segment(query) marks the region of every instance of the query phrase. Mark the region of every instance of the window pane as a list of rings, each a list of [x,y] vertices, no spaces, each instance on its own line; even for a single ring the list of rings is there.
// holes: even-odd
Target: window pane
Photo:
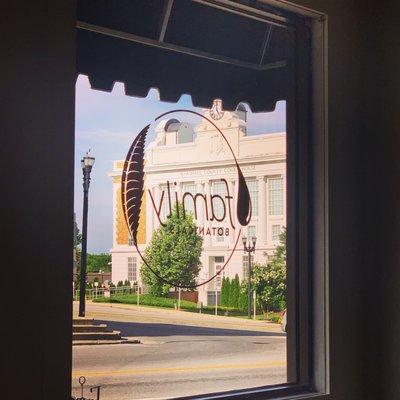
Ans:
[[[249,191],[250,197],[252,204],[252,215],[254,216],[258,216],[258,201],[259,197],[258,188],[258,181],[253,179],[247,179],[246,181]]]
[[[268,182],[269,196],[269,215],[283,215],[283,178],[269,178]]]

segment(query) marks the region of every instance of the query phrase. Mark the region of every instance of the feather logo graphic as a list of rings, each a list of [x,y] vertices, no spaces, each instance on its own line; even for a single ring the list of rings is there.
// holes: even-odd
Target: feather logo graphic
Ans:
[[[221,269],[213,276],[204,282],[191,286],[187,286],[174,282],[169,281],[155,272],[150,266],[140,249],[137,242],[137,235],[144,188],[144,155],[146,138],[150,125],[147,125],[135,138],[127,154],[123,168],[121,182],[121,196],[123,213],[130,234],[133,240],[136,250],[145,266],[159,279],[173,286],[182,288],[191,289],[207,284],[218,276],[225,268],[230,261],[239,242],[241,235],[241,228],[236,238],[234,246]],[[241,226],[247,226],[251,220],[252,212],[252,207],[250,195],[244,176],[229,141],[215,123],[203,115],[191,110],[178,109],[167,112],[155,118],[155,122],[161,118],[172,113],[180,112],[194,114],[208,121],[219,133],[226,144],[230,151],[236,167],[238,180],[238,187],[236,209],[237,219]]]
[[[144,154],[145,142],[149,126],[148,124],[137,136],[133,142],[127,154],[122,173],[121,186],[122,205],[124,217],[132,238],[135,244],[137,243],[137,233],[139,222],[140,211],[142,202],[144,181]]]

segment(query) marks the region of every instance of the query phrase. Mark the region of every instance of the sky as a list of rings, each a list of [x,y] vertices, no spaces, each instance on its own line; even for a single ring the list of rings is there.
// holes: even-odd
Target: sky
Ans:
[[[89,195],[88,240],[88,253],[96,253],[109,252],[112,246],[112,182],[108,174],[112,169],[112,161],[124,159],[131,143],[139,131],[157,116],[172,109],[181,108],[189,109],[202,113],[203,109],[193,107],[190,95],[183,95],[178,103],[168,103],[159,101],[157,89],[151,89],[146,98],[138,98],[125,95],[123,83],[116,83],[111,93],[91,89],[87,77],[79,75],[76,86],[75,156],[75,178],[74,207],[77,223],[80,230],[82,225],[82,206],[83,198],[81,159],[89,149],[95,160],[95,164],[92,170]],[[285,118],[286,110],[285,101],[278,102],[274,111],[267,113],[247,113],[247,134],[273,133],[285,131]]]

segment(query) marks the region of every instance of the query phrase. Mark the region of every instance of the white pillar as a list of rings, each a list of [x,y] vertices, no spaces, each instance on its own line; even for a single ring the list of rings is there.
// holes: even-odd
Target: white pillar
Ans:
[[[237,226],[236,215],[236,209],[235,205],[236,205],[235,180],[229,180],[228,184],[229,188],[229,192],[233,198],[231,201],[231,210],[232,222],[235,227],[235,229],[232,228],[228,215],[227,219],[227,227],[229,227],[230,235],[229,241],[230,247],[234,246],[239,229]],[[229,212],[229,209],[226,211]]]
[[[146,243],[149,243],[151,239],[154,227],[154,211],[149,191],[148,192],[149,189],[154,199],[154,187],[149,186],[151,187],[146,188],[145,197],[146,195],[146,208],[145,212],[146,218]]]
[[[258,235],[257,241],[261,246],[265,246],[267,243],[267,210],[266,185],[266,181],[264,176],[258,178],[258,222],[257,237]]]
[[[203,200],[199,197],[197,201],[198,207],[196,208],[197,218],[197,226],[200,227],[204,227],[205,225],[205,212],[204,208],[205,206]],[[196,195],[197,193],[201,194],[204,194],[204,182],[198,182],[196,185]],[[193,205],[196,207],[196,204]]]
[[[154,192],[153,197],[155,205],[155,208],[158,209],[160,202],[161,193],[160,195],[160,189],[158,185],[157,184],[154,188]],[[159,220],[156,214],[156,210],[154,210],[154,215],[153,222],[154,220],[153,228],[154,230],[157,229],[160,224]],[[164,196],[164,202],[165,200],[165,194]],[[162,207],[161,205],[161,209],[162,211]]]
[[[211,230],[211,223],[210,219],[212,215],[211,212],[211,205],[210,207],[211,201],[211,183],[209,180],[205,182],[205,189],[204,187],[207,202],[208,212],[208,216],[209,220],[206,220],[206,213],[205,216],[205,225],[204,223],[205,231],[205,238],[204,242],[206,247],[208,247],[212,245],[211,235],[206,235],[206,232],[208,228]]]
[[[175,182],[177,183],[176,188],[176,189],[178,196],[178,201],[181,202],[182,202],[182,182]],[[174,197],[173,202],[175,202],[175,198]]]

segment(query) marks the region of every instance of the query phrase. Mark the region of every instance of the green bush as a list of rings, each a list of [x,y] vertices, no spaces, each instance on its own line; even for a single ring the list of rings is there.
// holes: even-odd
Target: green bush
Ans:
[[[276,323],[281,323],[282,321],[282,313],[278,312],[266,312],[268,313],[264,313],[264,318],[268,321]]]
[[[234,308],[238,308],[239,303],[240,291],[240,283],[239,279],[238,274],[236,274],[234,279],[231,281],[229,297],[229,301],[228,306]]]
[[[230,287],[231,283],[229,277],[223,277],[222,281],[221,290],[221,306],[228,306],[229,304],[229,299]]]
[[[176,304],[177,300],[173,298],[156,297],[149,294],[141,294],[139,298],[140,305],[168,308],[174,308],[174,304]],[[137,304],[137,294],[122,294],[107,298],[101,296],[93,301],[100,302],[114,303],[129,304]],[[190,310],[197,310],[197,305],[196,303],[184,300],[181,300],[180,307],[181,305],[181,309]]]
[[[168,308],[174,308],[174,306],[177,302],[177,300],[173,298],[157,297],[150,294],[142,294],[139,298],[140,305],[157,307]],[[98,297],[92,301],[97,302],[127,304],[137,304],[137,298],[136,294],[132,294],[128,295],[124,294],[119,294],[111,297]],[[243,311],[233,307],[223,306],[218,306],[218,312],[221,316],[227,312],[231,316],[242,316],[246,314]],[[199,312],[199,310],[196,303],[184,300],[181,300],[181,310],[193,312]],[[203,306],[202,312],[208,314],[215,314],[215,306]]]

